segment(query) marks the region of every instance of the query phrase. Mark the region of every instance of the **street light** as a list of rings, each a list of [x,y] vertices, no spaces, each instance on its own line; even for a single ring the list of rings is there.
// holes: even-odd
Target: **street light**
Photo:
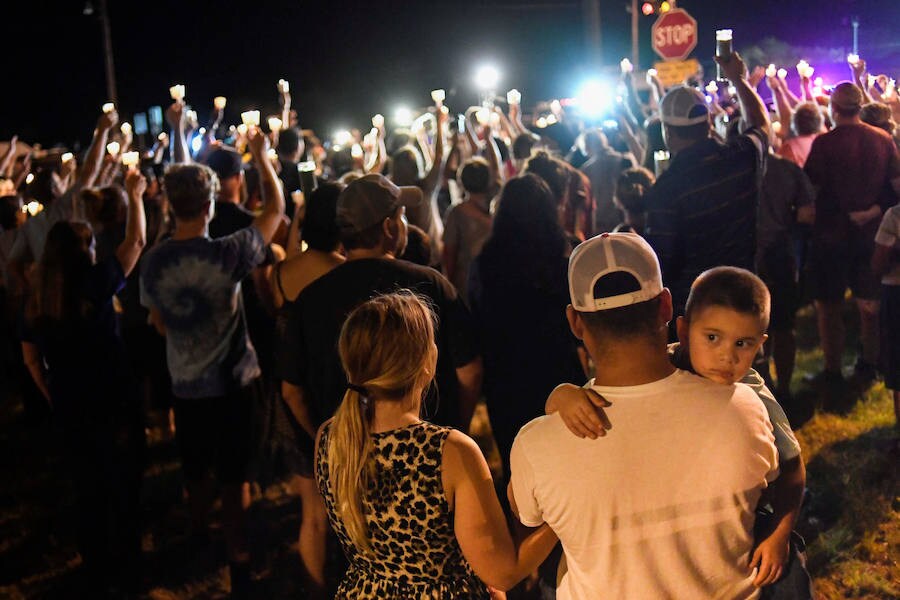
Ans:
[[[477,69],[475,76],[475,83],[478,88],[485,92],[491,92],[496,89],[496,87],[500,79],[500,73],[493,65],[483,65]]]

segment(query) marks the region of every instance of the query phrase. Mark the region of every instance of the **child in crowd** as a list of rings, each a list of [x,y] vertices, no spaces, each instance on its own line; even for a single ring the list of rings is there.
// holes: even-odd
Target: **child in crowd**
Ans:
[[[716,267],[703,273],[694,281],[686,304],[685,315],[677,320],[678,343],[669,345],[670,357],[675,366],[724,385],[743,383],[750,386],[763,402],[773,426],[775,442],[779,455],[779,477],[768,487],[766,499],[771,506],[771,515],[759,512],[756,526],[758,541],[749,566],[759,569],[754,584],[760,587],[770,585],[779,580],[794,590],[805,590],[798,597],[808,598],[809,577],[802,562],[789,554],[792,530],[800,510],[805,484],[805,468],[800,456],[800,448],[784,412],[760,376],[751,366],[767,337],[770,306],[770,296],[765,284],[749,271],[734,267]],[[594,438],[605,435],[610,423],[602,409],[611,405],[589,388],[580,388],[571,384],[562,384],[556,388],[547,400],[546,413],[558,411],[569,429],[581,437]]]
[[[645,194],[655,182],[655,177],[651,171],[642,167],[635,167],[624,170],[620,175],[616,183],[616,189],[613,201],[616,207],[624,213],[624,221],[614,228],[613,232],[629,232],[643,235],[646,207],[644,201]]]
[[[886,387],[892,391],[895,416],[895,425],[900,431],[900,337],[897,333],[900,329],[900,205],[896,205],[886,211],[875,238],[875,248],[872,259],[872,267],[876,275],[881,275],[882,295],[880,307],[881,357],[881,367]],[[891,441],[891,451],[900,456],[900,434]]]

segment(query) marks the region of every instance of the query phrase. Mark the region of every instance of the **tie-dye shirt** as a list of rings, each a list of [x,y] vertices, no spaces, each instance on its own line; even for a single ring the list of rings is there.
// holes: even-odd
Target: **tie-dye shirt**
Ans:
[[[184,240],[167,240],[149,251],[142,259],[140,286],[141,303],[148,308],[158,310],[166,329],[167,361],[173,384],[173,394],[180,398],[197,398],[221,396],[233,387],[246,385],[260,374],[255,350],[248,336],[241,301],[241,280],[264,260],[266,245],[259,231],[251,226],[221,238],[200,237]]]

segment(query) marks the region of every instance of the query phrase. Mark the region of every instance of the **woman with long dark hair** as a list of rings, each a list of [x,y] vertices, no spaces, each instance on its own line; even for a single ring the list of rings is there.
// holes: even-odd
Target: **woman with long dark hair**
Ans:
[[[434,334],[434,314],[425,302],[410,292],[381,295],[359,306],[347,318],[338,341],[339,356],[350,383],[336,414],[320,428],[316,443],[316,479],[332,524],[350,563],[335,598],[393,600],[413,598],[456,599],[489,599],[488,585],[508,590],[538,566],[558,541],[545,523],[517,547],[513,544],[484,456],[473,440],[461,432],[421,420],[421,403],[435,375],[438,351]]]
[[[146,239],[142,194],[147,181],[134,169],[126,177],[128,208],[125,236],[113,255],[96,262],[95,239],[88,223],[58,220],[51,228],[26,301],[22,345],[25,362],[35,382],[50,405],[65,448],[66,468],[74,480],[74,520],[87,583],[91,591],[105,592],[107,588],[138,583],[137,570],[140,553],[140,530],[138,524],[138,495],[142,469],[143,430],[139,402],[118,328],[114,297],[137,262]]]
[[[507,181],[501,193],[490,236],[470,270],[469,300],[480,331],[485,377],[483,387],[493,432],[508,477],[509,452],[518,430],[529,421],[543,414],[546,398],[556,385],[565,382],[581,384],[586,380],[577,349],[577,341],[570,331],[564,313],[569,300],[567,281],[567,258],[570,248],[566,235],[559,222],[557,203],[546,182],[535,174],[526,174]]]

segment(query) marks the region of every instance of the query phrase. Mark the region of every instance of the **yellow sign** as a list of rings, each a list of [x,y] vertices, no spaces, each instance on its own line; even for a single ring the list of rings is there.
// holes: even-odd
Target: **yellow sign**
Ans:
[[[659,79],[664,86],[668,87],[682,83],[684,80],[698,72],[700,68],[699,62],[695,59],[690,59],[683,61],[667,61],[654,63],[654,67],[657,71]]]

